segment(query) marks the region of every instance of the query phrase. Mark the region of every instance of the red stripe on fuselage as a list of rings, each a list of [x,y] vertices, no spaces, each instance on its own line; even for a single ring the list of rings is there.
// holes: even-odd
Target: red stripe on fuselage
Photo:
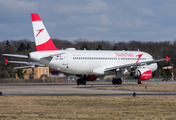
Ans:
[[[31,14],[32,22],[37,21],[41,21],[41,20],[38,14],[32,13]]]
[[[38,52],[39,51],[44,51],[55,50],[59,50],[58,47],[57,49],[50,38],[48,41],[42,44],[36,46]]]

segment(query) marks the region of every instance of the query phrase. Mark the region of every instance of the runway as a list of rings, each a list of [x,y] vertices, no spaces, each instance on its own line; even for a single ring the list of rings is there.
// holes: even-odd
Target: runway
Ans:
[[[30,84],[0,84],[0,92],[2,92],[2,96],[10,95],[19,96],[132,96],[134,92],[135,92],[137,96],[176,96],[176,92],[164,92],[146,91],[127,90],[100,90],[94,89],[94,87],[103,86],[114,86],[115,88],[115,85],[112,85],[111,82],[102,82],[104,83],[96,82],[90,82],[85,86],[83,85],[77,86],[76,83],[69,83],[51,84],[42,83],[40,84],[34,84],[28,83]],[[147,82],[147,84],[168,84],[171,82]],[[122,83],[125,84],[136,84],[136,82],[125,82],[127,83]],[[176,82],[172,82],[172,84],[176,84]]]

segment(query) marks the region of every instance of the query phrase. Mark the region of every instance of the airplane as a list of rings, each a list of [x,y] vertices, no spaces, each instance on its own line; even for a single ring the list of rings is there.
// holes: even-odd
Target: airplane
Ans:
[[[31,63],[27,62],[23,64],[31,65],[31,67],[40,66],[47,66],[56,70],[71,74],[76,74],[77,78],[78,76],[77,83],[78,85],[82,84],[85,85],[87,80],[96,80],[99,75],[110,75],[115,74],[117,78],[113,78],[112,84],[122,84],[122,76],[125,74],[129,74],[135,79],[137,79],[137,83],[140,84],[144,81],[150,79],[152,75],[152,72],[156,70],[158,66],[157,67],[157,62],[164,61],[168,62],[170,58],[166,56],[166,58],[162,59],[155,60],[151,55],[145,52],[139,51],[123,51],[125,50],[120,51],[102,50],[77,50],[74,48],[59,49],[55,46],[50,37],[41,19],[37,13],[31,13],[31,16],[36,48],[37,51],[31,52],[27,55],[5,54],[2,55],[6,56],[10,56],[14,57],[27,58],[36,61]],[[15,64],[15,61],[10,62]],[[17,63],[21,63],[18,60]],[[22,68],[24,67],[19,67]]]

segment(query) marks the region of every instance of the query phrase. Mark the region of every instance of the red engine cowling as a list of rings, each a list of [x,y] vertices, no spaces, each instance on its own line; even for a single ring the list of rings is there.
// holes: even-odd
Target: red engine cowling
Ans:
[[[86,81],[93,81],[97,79],[99,77],[96,75],[87,75],[86,77]]]
[[[132,71],[131,76],[132,74],[133,78],[137,79],[141,81],[148,80],[151,78],[152,74],[151,70],[149,69],[144,69],[146,68],[142,69],[137,69],[134,71]]]

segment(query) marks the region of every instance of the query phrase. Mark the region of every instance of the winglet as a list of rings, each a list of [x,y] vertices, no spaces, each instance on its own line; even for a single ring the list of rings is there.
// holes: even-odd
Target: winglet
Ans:
[[[170,59],[167,55],[166,57],[167,63]]]
[[[8,61],[7,59],[3,59],[5,60],[5,65],[7,65]]]

